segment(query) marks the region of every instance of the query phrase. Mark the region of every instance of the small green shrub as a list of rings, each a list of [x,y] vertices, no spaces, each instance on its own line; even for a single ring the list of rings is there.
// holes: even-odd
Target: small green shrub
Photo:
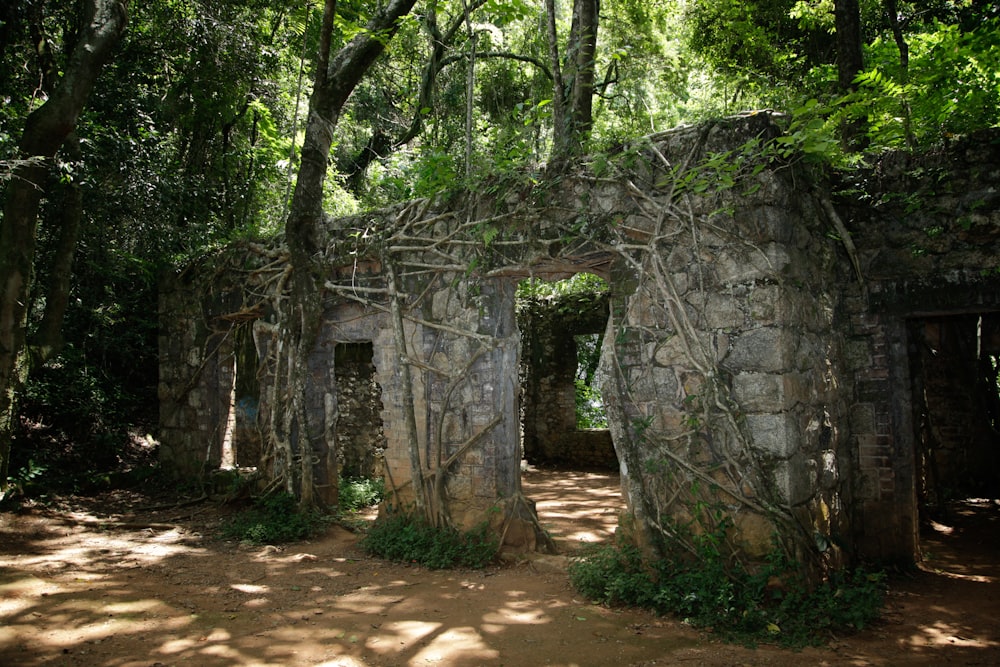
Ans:
[[[669,555],[658,563],[644,564],[638,551],[630,546],[603,546],[574,560],[569,567],[571,582],[581,594],[602,604],[637,606],[680,617],[694,626],[710,628],[727,638],[751,643],[764,638],[792,647],[814,644],[823,639],[828,631],[861,629],[878,617],[884,594],[884,574],[859,570],[836,573],[827,581],[813,587],[793,574],[797,570],[784,559],[775,556],[763,571],[752,574],[740,566],[727,564],[708,540],[700,544],[698,558],[684,557],[680,554]]]
[[[341,512],[354,512],[378,504],[383,499],[385,490],[383,478],[360,478],[342,477],[339,482],[339,508]]]
[[[370,554],[391,560],[415,563],[434,569],[457,567],[481,568],[493,560],[498,548],[497,541],[485,523],[471,531],[463,532],[453,528],[437,528],[420,518],[407,514],[395,514],[375,523],[361,542],[362,547]]]
[[[323,517],[319,513],[301,511],[294,496],[287,493],[276,493],[258,499],[252,507],[233,516],[222,528],[222,536],[256,544],[271,544],[297,541],[315,534],[324,523]]]

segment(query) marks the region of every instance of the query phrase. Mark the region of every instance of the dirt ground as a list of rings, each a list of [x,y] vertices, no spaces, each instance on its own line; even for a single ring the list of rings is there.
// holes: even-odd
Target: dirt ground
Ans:
[[[921,544],[929,557],[920,572],[893,580],[882,623],[855,636],[830,637],[826,645],[797,652],[766,645],[750,648],[725,644],[678,621],[635,610],[606,609],[585,602],[569,586],[563,555],[525,558],[481,571],[434,571],[367,558],[357,547],[357,535],[335,526],[318,539],[281,548],[247,546],[218,539],[214,531],[225,509],[208,502],[181,508],[149,509],[150,497],[118,491],[98,498],[63,498],[51,504],[0,514],[0,665],[89,665],[112,667],[167,665],[411,666],[656,665],[993,665],[1000,664],[1000,605],[997,555],[1000,507],[995,501],[966,502],[929,529]],[[612,535],[620,503],[616,476],[592,473],[527,471],[524,478],[525,494],[538,502],[540,518],[565,552]]]

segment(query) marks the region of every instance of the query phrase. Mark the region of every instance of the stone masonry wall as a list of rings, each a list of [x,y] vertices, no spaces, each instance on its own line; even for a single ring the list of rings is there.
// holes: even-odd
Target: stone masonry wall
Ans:
[[[851,385],[850,435],[856,473],[855,498],[852,507],[856,551],[874,560],[912,562],[919,552],[917,490],[921,483],[915,457],[917,448],[909,345],[908,322],[916,318],[1000,311],[1000,133],[992,130],[916,158],[890,154],[869,170],[848,175],[840,189],[862,193],[836,202],[855,241],[864,284],[844,275],[842,309],[848,339],[844,356]]]
[[[808,568],[836,567],[853,558],[912,560],[917,553],[916,470],[908,322],[925,316],[1000,311],[1000,144],[995,133],[931,156],[919,165],[887,160],[852,183],[828,187],[790,165],[757,162],[759,146],[780,132],[767,114],[754,114],[648,137],[625,147],[599,176],[583,170],[546,182],[519,182],[329,222],[324,324],[313,358],[309,411],[322,426],[308,450],[321,466],[338,460],[335,349],[343,343],[372,343],[375,380],[381,388],[387,486],[399,506],[414,501],[414,462],[451,523],[470,527],[520,497],[519,370],[521,342],[514,316],[514,285],[524,278],[560,279],[587,270],[607,279],[612,290],[599,376],[628,507],[623,527],[650,554],[669,542],[720,530],[733,558],[760,559],[772,548],[774,535]],[[281,240],[267,247],[230,248],[167,282],[161,305],[161,456],[187,475],[217,464],[233,401],[233,330],[251,326],[261,367],[259,424],[267,424],[275,353],[282,342]],[[833,200],[855,241],[863,282],[857,279],[830,205],[830,191],[865,191],[864,197]]]

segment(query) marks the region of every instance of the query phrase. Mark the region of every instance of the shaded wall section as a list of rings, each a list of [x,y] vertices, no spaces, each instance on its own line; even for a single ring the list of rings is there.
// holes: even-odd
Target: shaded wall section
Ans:
[[[914,388],[924,383],[925,373],[917,349],[926,343],[926,322],[936,318],[1000,312],[1000,133],[994,130],[971,136],[918,157],[890,153],[870,169],[845,174],[838,188],[854,194],[836,201],[857,245],[864,284],[845,276],[842,309],[847,340],[844,356],[852,395],[849,422],[855,469],[854,536],[856,552],[871,560],[912,562],[919,557],[918,537],[919,515],[918,494],[925,483],[919,462],[922,434],[920,401],[914,398]]]

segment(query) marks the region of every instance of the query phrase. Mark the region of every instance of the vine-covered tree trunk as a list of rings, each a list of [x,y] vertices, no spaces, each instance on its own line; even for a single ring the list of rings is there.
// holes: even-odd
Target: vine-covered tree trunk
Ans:
[[[592,103],[594,91],[596,46],[599,21],[599,0],[574,0],[573,16],[564,65],[561,69],[561,81],[555,87],[554,133],[552,158],[555,163],[583,153],[592,127]],[[554,2],[548,0],[547,5],[549,28],[550,51],[554,68],[558,68],[558,49],[554,41],[556,37],[555,31]],[[553,75],[558,78],[560,74],[554,69]]]
[[[19,145],[20,158],[47,158],[29,161],[18,167],[7,184],[4,200],[3,218],[0,222],[0,498],[8,475],[11,440],[16,408],[15,395],[19,382],[18,361],[25,342],[26,328],[26,306],[30,295],[39,209],[49,171],[48,159],[52,158],[72,132],[100,72],[123,32],[127,22],[127,0],[88,0],[82,31],[65,67],[63,76],[46,101],[28,116]]]
[[[382,12],[373,17],[363,31],[330,58],[336,0],[325,0],[316,78],[310,103],[300,167],[285,228],[292,268],[290,304],[282,324],[285,351],[278,350],[284,369],[275,376],[279,387],[275,394],[284,404],[272,406],[268,430],[271,447],[284,454],[277,458],[279,465],[273,474],[281,477],[286,489],[298,494],[302,506],[334,506],[337,501],[336,458],[332,442],[326,443],[320,425],[311,423],[304,400],[312,389],[309,362],[321,326],[323,281],[322,255],[326,247],[323,207],[323,189],[334,132],[343,107],[351,93],[397,31],[400,19],[410,11],[417,0],[391,0]]]

